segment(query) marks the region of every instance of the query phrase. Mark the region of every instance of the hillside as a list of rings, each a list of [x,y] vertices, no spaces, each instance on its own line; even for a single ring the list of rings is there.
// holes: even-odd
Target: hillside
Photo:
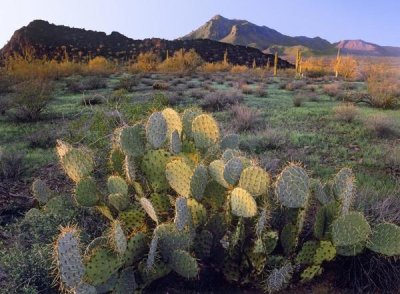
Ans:
[[[165,58],[168,49],[169,55],[182,48],[186,50],[193,49],[207,62],[215,62],[222,61],[225,52],[228,52],[229,59],[232,64],[246,65],[251,66],[255,58],[258,65],[265,65],[268,59],[273,60],[273,56],[265,54],[258,49],[218,42],[211,40],[178,40],[170,41],[156,38],[141,40],[135,40],[127,37],[117,32],[113,32],[109,35],[103,32],[99,32],[51,24],[49,22],[41,20],[36,20],[31,22],[28,26],[23,27],[15,32],[8,43],[0,50],[0,56],[6,57],[16,53],[24,55],[27,51],[35,56],[40,58],[45,56],[50,59],[61,60],[67,53],[70,59],[79,60],[84,60],[89,57],[103,56],[117,60],[123,61],[136,58],[140,53],[152,51],[159,55],[161,59]],[[280,67],[291,67],[292,65],[285,61],[280,59],[278,65]]]
[[[275,30],[265,26],[259,26],[245,20],[228,19],[222,16],[217,15],[195,30],[181,38],[182,40],[203,39],[209,39],[223,42],[231,44],[248,46],[257,48],[267,53],[269,53],[277,49],[280,54],[286,55],[294,51],[298,48],[302,48],[308,55],[335,54],[338,47],[342,48],[343,53],[366,56],[400,56],[400,47],[381,46],[360,40],[347,40],[332,44],[328,41],[319,37],[309,38],[311,37],[299,36],[293,37],[285,35]]]

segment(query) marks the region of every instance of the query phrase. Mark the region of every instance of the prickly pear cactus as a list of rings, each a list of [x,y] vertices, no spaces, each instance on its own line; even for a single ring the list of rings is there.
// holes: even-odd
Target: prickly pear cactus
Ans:
[[[294,164],[290,164],[281,172],[276,183],[276,192],[279,202],[283,205],[289,208],[304,208],[307,204],[309,198],[310,190],[310,181],[308,176],[306,172],[303,168],[298,165]]]
[[[98,217],[107,224],[106,229],[89,243],[82,258],[80,251],[78,230],[73,227],[63,228],[54,245],[54,254],[60,283],[66,291],[78,293],[131,293],[144,290],[151,283],[173,271],[188,279],[197,278],[200,271],[213,267],[229,281],[240,285],[251,284],[268,292],[281,291],[289,284],[292,276],[300,277],[302,282],[309,281],[323,272],[324,266],[338,255],[354,256],[368,249],[387,256],[399,257],[400,232],[398,226],[386,223],[374,225],[372,229],[361,213],[351,211],[355,193],[354,175],[350,169],[342,169],[331,182],[324,183],[310,179],[306,171],[298,164],[291,163],[284,168],[274,183],[268,172],[254,164],[239,149],[240,136],[234,134],[228,135],[221,140],[218,126],[213,117],[196,109],[185,110],[183,115],[169,107],[132,126],[125,126],[117,129],[110,144],[111,152],[105,163],[98,167],[108,166],[109,175],[101,179],[97,178],[103,173],[93,173],[95,165],[93,154],[101,154],[82,147],[77,148],[62,141],[57,141],[57,153],[65,172],[75,183],[74,204],[89,210],[91,216]],[[62,196],[51,197],[42,182],[36,181],[33,186],[33,192],[40,205],[29,212],[25,218],[40,220],[42,214],[62,214]],[[307,232],[313,223],[314,237]],[[276,205],[275,195],[280,205]]]
[[[376,226],[373,230],[371,237],[367,244],[368,249],[387,256],[400,256],[400,227],[394,224],[388,223],[381,223]]]
[[[231,196],[231,203],[232,213],[237,216],[244,217],[252,217],[256,215],[257,211],[257,205],[255,200],[251,195],[250,193],[245,190],[241,188],[237,187],[232,191]]]
[[[54,248],[54,257],[57,267],[58,277],[60,281],[62,289],[65,289],[69,291],[73,290],[78,287],[80,283],[81,283],[85,273],[85,267],[82,259],[80,247],[79,234],[75,227],[66,227],[61,229],[61,232],[58,237],[55,243]]]
[[[218,142],[220,138],[219,129],[214,119],[210,116],[206,114],[201,114],[195,118],[192,122],[192,133],[196,147],[202,150],[204,150],[214,145]]]
[[[53,193],[43,180],[39,179],[36,179],[32,184],[32,193],[36,200],[42,205],[46,204],[50,198],[51,198]]]
[[[159,148],[166,142],[167,138],[168,129],[167,122],[162,113],[160,112],[154,112],[149,118],[146,125],[146,136],[148,141],[152,147],[156,149]]]

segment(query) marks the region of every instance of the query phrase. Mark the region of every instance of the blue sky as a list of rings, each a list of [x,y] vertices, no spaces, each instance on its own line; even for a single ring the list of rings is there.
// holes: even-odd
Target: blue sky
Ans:
[[[8,41],[15,30],[27,24],[34,19],[44,19],[52,23],[107,32],[118,31],[129,37],[137,39],[152,37],[160,37],[168,39],[173,39],[186,34],[204,23],[218,13],[228,18],[244,19],[259,25],[264,25],[291,36],[303,35],[311,37],[319,36],[332,42],[344,39],[361,39],[382,45],[400,46],[400,0],[286,0],[182,0],[98,0],[94,1],[80,0],[59,1],[55,0],[3,0],[0,4],[0,48]]]

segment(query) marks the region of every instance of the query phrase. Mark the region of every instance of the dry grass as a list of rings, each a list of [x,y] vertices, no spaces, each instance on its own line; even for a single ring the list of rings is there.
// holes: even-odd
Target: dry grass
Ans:
[[[218,91],[207,94],[204,98],[200,103],[201,107],[205,110],[210,111],[221,111],[227,109],[232,106],[239,103],[243,100],[243,96],[240,92],[234,91]]]
[[[323,92],[327,95],[331,97],[337,97],[339,95],[341,91],[340,86],[338,83],[334,83],[332,84],[328,84],[323,86]]]
[[[349,123],[353,121],[359,113],[359,109],[354,104],[348,103],[344,103],[333,108],[333,111],[335,119],[345,122]]]
[[[249,69],[247,66],[241,65],[236,65],[232,66],[232,67],[230,71],[231,73],[236,74],[246,73],[250,70]]]
[[[259,110],[242,105],[237,104],[233,106],[231,110],[232,112],[232,127],[238,132],[254,130],[258,128],[259,127],[262,120],[261,112]]]
[[[375,65],[371,66],[367,72],[367,89],[370,96],[369,101],[373,107],[382,108],[393,108],[398,102],[400,98],[400,75],[393,71],[388,70],[382,65]]]
[[[395,122],[389,117],[385,115],[381,114],[377,114],[369,117],[365,120],[365,125],[367,129],[368,129],[378,137],[381,138],[386,138],[395,136],[397,134]]]

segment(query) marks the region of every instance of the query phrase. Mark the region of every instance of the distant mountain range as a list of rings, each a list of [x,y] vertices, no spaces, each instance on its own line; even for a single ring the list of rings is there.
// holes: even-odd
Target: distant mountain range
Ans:
[[[300,48],[310,55],[320,55],[333,54],[337,52],[337,48],[342,48],[342,52],[347,54],[371,56],[400,56],[400,47],[381,46],[376,44],[369,43],[362,40],[345,40],[333,44],[326,40],[319,37],[311,38],[303,36],[299,36],[293,37],[285,35],[273,29],[263,26],[259,26],[245,20],[228,19],[220,15],[216,15],[200,27],[180,39],[182,40],[205,39],[209,39],[232,44],[253,47],[262,50],[263,52],[270,53],[278,48],[279,54],[287,55],[292,54],[295,48]]]
[[[35,20],[15,32],[8,43],[0,50],[0,61],[16,53],[21,55],[32,54],[36,57],[60,60],[68,55],[70,59],[79,60],[83,60],[97,56],[102,56],[116,60],[123,61],[136,58],[140,53],[149,52],[153,52],[159,55],[161,59],[165,58],[168,52],[170,56],[176,51],[182,49],[188,50],[193,48],[206,62],[217,62],[223,60],[225,52],[227,52],[230,63],[234,64],[252,66],[254,59],[259,66],[267,64],[268,60],[273,64],[274,55],[266,54],[255,48],[232,44],[224,43],[208,39],[186,40],[175,40],[171,41],[162,39],[155,38],[142,40],[135,40],[127,37],[117,32],[113,32],[109,35],[103,32],[99,32],[51,24],[49,22],[41,20]],[[293,67],[293,65],[288,62],[279,58],[278,67],[282,68]]]

